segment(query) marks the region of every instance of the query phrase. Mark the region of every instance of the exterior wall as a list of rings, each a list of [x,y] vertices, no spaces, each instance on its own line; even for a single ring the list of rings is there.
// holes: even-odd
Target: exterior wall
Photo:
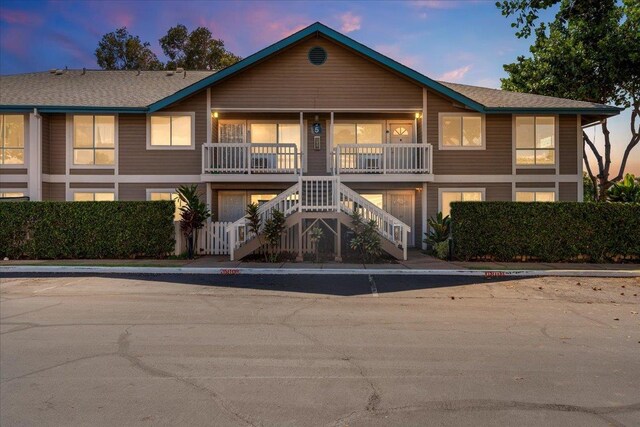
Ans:
[[[573,115],[561,115],[559,118],[559,139],[558,143],[559,173],[562,174],[578,174],[578,162],[583,160],[578,158],[578,141],[577,116]]]
[[[43,182],[43,200],[48,201],[66,201],[65,187],[65,183],[51,183]]]
[[[438,150],[439,134],[439,112],[470,113],[474,112],[456,105],[450,100],[432,91],[428,91],[427,100],[427,142],[433,145],[433,152],[434,174],[454,175],[469,174],[512,174],[512,118],[510,114],[492,115],[485,115],[486,141],[486,146],[484,150]]]
[[[54,114],[50,116],[49,123],[49,145],[48,168],[50,174],[66,174],[66,114]],[[43,165],[45,162],[44,157],[43,159]]]
[[[46,174],[50,174],[50,148],[51,126],[51,115],[43,114],[41,119],[42,131],[42,173]]]
[[[578,201],[578,183],[566,182],[560,182],[559,185],[559,201]]]
[[[438,196],[439,198],[439,189],[444,188],[458,189],[461,188],[465,189],[470,188],[485,188],[485,201],[512,201],[512,183],[427,183],[427,218],[437,215],[439,203]]]
[[[118,199],[125,201],[142,201],[146,200],[147,190],[177,189],[180,185],[191,185],[194,183],[141,183],[129,184],[122,183],[118,185]],[[202,198],[206,200],[206,185],[199,182],[198,189],[202,196]]]
[[[247,70],[220,83],[212,88],[212,108],[281,108],[308,109],[359,108],[363,109],[380,108],[398,108],[420,110],[422,106],[422,89],[412,82],[331,41],[321,37],[314,37],[290,48]],[[319,66],[312,65],[308,60],[308,51],[315,46],[321,46],[327,51],[327,61]]]

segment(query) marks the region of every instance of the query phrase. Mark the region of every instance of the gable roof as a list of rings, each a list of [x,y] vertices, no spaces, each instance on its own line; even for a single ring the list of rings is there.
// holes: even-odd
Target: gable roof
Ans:
[[[41,72],[4,76],[0,77],[0,106],[11,106],[31,109],[35,107],[52,112],[57,109],[67,111],[77,108],[108,111],[109,110],[147,111],[149,105],[159,101],[214,73],[210,71],[190,71],[169,75],[168,71],[102,70],[65,70],[60,74]]]
[[[521,93],[436,81],[320,23],[316,22],[276,43],[218,72],[202,71],[188,71],[184,77],[179,73],[169,77],[166,71],[85,71],[70,70],[60,75],[45,73],[34,73],[0,77],[0,109],[19,108],[29,109],[37,107],[45,111],[82,109],[139,112],[155,112],[246,69],[313,35],[321,35],[356,52],[372,61],[392,70],[421,85],[448,97],[472,110],[484,113],[534,112],[615,115],[624,109],[605,105],[545,96]]]

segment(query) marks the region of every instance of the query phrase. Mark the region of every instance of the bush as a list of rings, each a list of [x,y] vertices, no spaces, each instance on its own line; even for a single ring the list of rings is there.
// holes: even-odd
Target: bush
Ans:
[[[452,234],[455,257],[459,259],[488,259],[500,261],[535,260],[550,262],[574,261],[608,262],[640,259],[640,204],[559,202],[551,203],[487,202],[461,203],[452,203]]]
[[[30,202],[0,203],[0,257],[37,259],[161,257],[173,252],[175,243],[173,218],[175,206],[174,201],[134,202],[117,202]]]

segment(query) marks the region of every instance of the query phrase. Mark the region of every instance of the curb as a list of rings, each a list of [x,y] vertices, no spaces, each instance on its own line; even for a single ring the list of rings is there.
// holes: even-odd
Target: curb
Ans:
[[[200,275],[393,275],[422,276],[426,275],[437,276],[515,277],[640,277],[640,270],[453,270],[431,269],[328,269],[306,268],[285,269],[279,268],[207,268],[185,267],[108,267],[76,266],[6,266],[0,268],[0,274],[16,273],[33,274],[132,274],[173,275],[177,274]]]

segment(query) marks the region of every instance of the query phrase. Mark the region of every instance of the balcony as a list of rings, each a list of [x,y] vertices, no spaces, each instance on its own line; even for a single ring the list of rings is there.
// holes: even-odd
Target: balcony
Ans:
[[[256,143],[204,143],[202,147],[202,169],[205,176],[210,174],[223,175],[250,175],[254,174],[267,175],[277,175],[291,178],[283,180],[291,180],[300,175],[302,162],[296,144]]]
[[[333,169],[335,175],[348,174],[378,174],[387,175],[410,174],[431,174],[432,168],[432,148],[430,144],[418,144],[410,143],[408,144],[343,144],[336,147],[333,154]]]

